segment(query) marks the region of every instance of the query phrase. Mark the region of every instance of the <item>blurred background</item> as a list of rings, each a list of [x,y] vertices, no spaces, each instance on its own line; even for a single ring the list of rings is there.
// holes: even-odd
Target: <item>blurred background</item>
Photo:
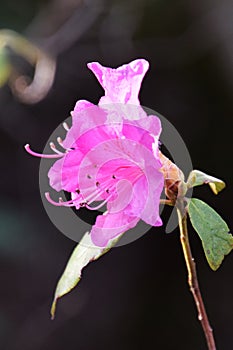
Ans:
[[[150,70],[144,81],[140,97],[142,104],[161,113],[176,127],[188,147],[195,168],[225,180],[228,188],[215,197],[208,187],[197,188],[194,193],[216,209],[232,228],[232,181],[233,177],[232,152],[233,23],[233,3],[229,0],[185,0],[82,0],[7,0],[0,0],[0,28],[13,30],[21,34],[34,45],[27,51],[29,43],[14,38],[0,55],[0,142],[1,146],[0,259],[0,348],[6,350],[60,350],[147,349],[182,350],[207,349],[192,297],[188,289],[185,267],[177,230],[166,235],[163,227],[152,229],[140,239],[129,245],[113,249],[106,255],[86,268],[79,286],[59,302],[55,321],[51,321],[49,312],[56,283],[75,244],[56,229],[48,218],[41,202],[38,183],[39,158],[30,157],[22,147],[29,142],[35,150],[42,150],[50,134],[69,114],[78,99],[87,99],[96,104],[103,92],[93,75],[86,67],[87,62],[98,61],[104,65],[115,67],[144,56],[150,63]],[[214,329],[218,350],[233,350],[233,255],[228,256],[218,271],[214,272],[207,266],[199,238],[190,228],[191,244],[196,261],[202,291],[211,323]],[[0,47],[9,32],[0,32]],[[170,211],[164,210],[163,221],[169,217]]]

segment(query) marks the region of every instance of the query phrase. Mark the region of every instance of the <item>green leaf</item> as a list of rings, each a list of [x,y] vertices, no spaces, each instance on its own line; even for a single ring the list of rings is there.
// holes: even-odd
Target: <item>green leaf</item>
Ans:
[[[59,298],[63,296],[69,292],[77,285],[81,278],[81,273],[83,268],[90,262],[96,260],[108,251],[115,245],[122,235],[119,236],[115,239],[111,240],[106,247],[99,247],[93,244],[89,232],[87,232],[83,237],[79,244],[75,248],[71,256],[61,277],[58,282],[56,289],[54,298],[51,309],[51,316],[53,320],[55,316],[56,305]]]
[[[4,48],[3,48],[1,49],[0,50],[0,88],[7,82],[11,73],[11,66],[7,58],[6,52]]]
[[[210,266],[213,270],[217,270],[221,264],[223,260],[225,255],[229,254],[233,248],[233,236],[229,233],[229,229],[226,223],[216,211],[204,202],[198,199],[192,198],[189,203],[188,207],[188,211],[192,225],[198,234],[201,240],[207,260]]]
[[[218,194],[221,190],[225,188],[225,183],[221,180],[212,176],[205,174],[205,173],[198,170],[193,170],[189,175],[187,182],[187,184],[189,188],[205,184],[209,184],[210,187],[215,194]]]

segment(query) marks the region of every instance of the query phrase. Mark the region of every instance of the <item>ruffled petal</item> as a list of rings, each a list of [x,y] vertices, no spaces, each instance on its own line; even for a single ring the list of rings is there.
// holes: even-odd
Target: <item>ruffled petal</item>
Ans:
[[[137,215],[144,221],[148,224],[154,226],[162,226],[162,221],[159,213],[160,197],[163,189],[164,183],[164,179],[162,174],[157,170],[153,168],[148,168],[147,174],[139,179],[135,184],[133,190],[133,198],[131,204],[127,210],[128,215]]]
[[[133,140],[143,145],[149,149],[152,150],[157,147],[158,149],[158,142],[161,131],[161,123],[158,117],[154,116],[148,116],[148,117],[137,120],[132,121],[126,120],[123,124],[122,133],[125,137],[125,138]]]
[[[83,134],[90,130],[95,130],[99,126],[104,125],[106,121],[106,112],[99,107],[85,100],[79,100],[76,104],[74,109],[71,113],[72,117],[72,126],[68,132],[64,141],[63,142],[65,148],[69,148],[77,146],[77,141],[80,137]]]
[[[133,216],[133,215],[138,216],[144,221],[148,224],[154,226],[158,226],[162,224],[159,214],[160,197],[163,189],[164,183],[164,177],[161,171],[161,164],[160,160],[155,157],[153,153],[146,148],[140,145],[136,145],[134,148],[136,154],[130,157],[142,168],[142,175],[135,182],[133,188],[133,194],[132,199],[129,205],[125,210],[127,214]]]
[[[92,228],[91,233],[90,231],[92,242],[99,247],[106,247],[110,239],[116,238],[123,233],[132,228],[135,227],[139,220],[139,218],[135,217],[130,217],[122,211],[119,212],[112,214],[107,213],[106,215],[100,215],[97,217],[95,225]]]
[[[139,105],[139,101],[138,97],[142,81],[149,67],[149,63],[143,59],[137,59],[116,69],[114,69],[102,66],[100,63],[96,62],[89,63],[87,66],[95,75],[101,85],[105,91],[105,96],[100,99],[99,103],[100,105],[105,104],[117,103],[128,104],[134,104]]]

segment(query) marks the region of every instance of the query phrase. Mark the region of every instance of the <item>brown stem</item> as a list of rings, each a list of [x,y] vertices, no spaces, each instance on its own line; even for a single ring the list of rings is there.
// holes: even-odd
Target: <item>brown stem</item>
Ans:
[[[213,331],[210,325],[200,290],[197,276],[196,265],[194,259],[193,259],[189,241],[187,226],[187,216],[182,199],[178,200],[176,205],[177,209],[178,217],[180,232],[180,239],[182,247],[187,269],[188,273],[188,283],[197,307],[198,314],[198,318],[201,323],[206,339],[208,347],[208,350],[216,350],[215,341],[213,335]]]

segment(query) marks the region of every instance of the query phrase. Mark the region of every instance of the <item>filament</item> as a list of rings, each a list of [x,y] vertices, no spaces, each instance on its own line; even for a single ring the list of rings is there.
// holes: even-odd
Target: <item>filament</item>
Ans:
[[[66,148],[63,143],[63,141],[61,137],[57,137],[57,141],[58,143],[64,150],[69,151],[74,150],[71,148]]]
[[[88,205],[86,205],[86,208],[90,210],[97,210],[104,206],[109,200],[112,196],[112,194],[110,195],[101,203],[97,206],[95,207],[91,207]]]
[[[52,142],[50,142],[50,148],[56,153],[62,155],[64,155],[64,153],[58,150],[57,149],[54,143]]]
[[[51,193],[47,192],[46,191],[45,196],[48,201],[49,202],[55,206],[65,206],[70,207],[75,206],[74,201],[76,201],[78,197],[74,199],[67,201],[63,201],[63,200],[60,196],[59,201],[59,202],[54,201],[50,196],[50,194]]]
[[[27,144],[24,146],[26,151],[30,154],[36,157],[43,158],[59,158],[64,156],[64,153],[56,154],[43,154],[37,153],[33,151],[30,149],[30,145],[28,144]]]
[[[113,185],[108,188],[103,189],[96,189],[93,193],[92,192],[89,196],[85,197],[85,201],[87,202],[91,200],[92,201],[88,203],[90,204],[93,203],[96,199],[100,195],[106,192],[106,189],[110,190],[109,191],[113,188],[114,188],[114,185]],[[106,185],[112,183],[108,181],[107,183],[107,180],[104,184],[105,187]],[[99,184],[102,186],[103,186],[103,184]]]

